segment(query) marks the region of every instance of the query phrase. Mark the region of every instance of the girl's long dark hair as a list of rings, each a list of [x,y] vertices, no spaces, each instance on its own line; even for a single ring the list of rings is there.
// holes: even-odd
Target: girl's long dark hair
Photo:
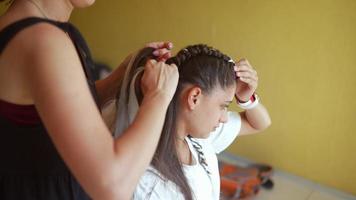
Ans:
[[[233,68],[234,64],[229,57],[217,50],[202,44],[187,47],[179,51],[177,55],[166,61],[167,64],[176,64],[179,72],[179,80],[177,89],[173,98],[168,107],[164,124],[158,146],[151,162],[151,165],[163,175],[166,179],[175,183],[183,194],[186,200],[193,200],[193,195],[183,171],[182,164],[179,159],[176,149],[176,120],[179,107],[179,97],[183,88],[187,83],[199,86],[203,92],[207,94],[212,91],[215,87],[219,86],[223,89],[236,83],[235,77]],[[138,53],[129,74],[130,83],[137,68],[144,65],[148,58],[152,58],[152,52],[155,50],[151,48],[145,48]],[[136,90],[139,100],[143,97],[139,90]],[[196,149],[198,153],[203,155],[199,149]],[[203,164],[200,158],[199,160],[200,164]],[[128,94],[130,88],[127,88],[127,93]]]

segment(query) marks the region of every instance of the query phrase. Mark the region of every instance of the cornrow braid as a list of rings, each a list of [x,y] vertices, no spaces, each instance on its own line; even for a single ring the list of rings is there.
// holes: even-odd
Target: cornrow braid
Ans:
[[[191,45],[179,51],[175,57],[173,57],[167,61],[168,64],[175,63],[178,67],[188,61],[193,57],[198,56],[210,56],[221,59],[229,63],[231,63],[232,66],[235,65],[234,61],[228,56],[222,53],[218,50],[212,47],[210,47],[204,44],[197,44],[195,45]]]
[[[215,86],[220,85],[223,89],[236,82],[236,77],[234,74],[234,69],[235,64],[232,59],[228,56],[222,53],[218,50],[208,46],[204,44],[198,44],[189,46],[179,51],[176,56],[171,58],[166,61],[166,63],[171,64],[173,63],[177,65],[179,73],[179,84],[177,90],[178,90],[186,83],[197,85],[202,88],[203,92],[210,93]]]

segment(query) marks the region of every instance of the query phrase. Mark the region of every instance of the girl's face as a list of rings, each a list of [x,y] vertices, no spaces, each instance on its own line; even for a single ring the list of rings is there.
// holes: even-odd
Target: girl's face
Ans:
[[[186,122],[188,134],[196,138],[205,138],[209,137],[210,133],[214,131],[221,123],[225,123],[228,121],[227,114],[227,109],[229,105],[232,101],[235,94],[236,86],[235,84],[227,88],[223,89],[218,86],[209,93],[211,94],[202,94],[195,108],[190,111],[188,119]]]

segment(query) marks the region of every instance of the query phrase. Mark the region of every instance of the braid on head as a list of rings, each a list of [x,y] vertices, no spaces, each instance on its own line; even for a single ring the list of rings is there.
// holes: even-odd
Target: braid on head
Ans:
[[[197,85],[202,88],[203,92],[209,93],[210,91],[218,85],[224,88],[236,83],[236,79],[234,69],[235,64],[232,59],[228,56],[222,53],[218,50],[208,46],[204,44],[199,44],[195,45],[191,45],[179,51],[176,56],[171,58],[166,61],[166,63],[171,64],[173,63],[177,65],[179,73],[179,84],[177,90],[179,90],[181,85],[188,83],[192,84]]]
[[[195,45],[191,45],[179,51],[175,57],[173,57],[167,61],[168,64],[175,63],[178,67],[187,61],[189,61],[192,57],[201,56],[210,56],[221,59],[232,64],[230,65],[234,66],[235,64],[230,57],[222,53],[218,50],[208,46],[204,44],[197,44]]]

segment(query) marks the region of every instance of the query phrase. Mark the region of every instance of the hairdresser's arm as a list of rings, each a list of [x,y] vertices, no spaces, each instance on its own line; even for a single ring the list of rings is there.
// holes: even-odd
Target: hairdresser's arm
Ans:
[[[158,142],[163,125],[167,108],[175,90],[178,80],[178,72],[175,65],[168,66],[162,62],[157,63],[153,61],[148,63],[145,68],[146,78],[143,79],[143,84],[148,88],[139,111],[133,123],[124,133],[122,137],[114,140],[103,121],[90,93],[80,61],[72,43],[62,31],[48,24],[41,24],[28,29],[24,37],[33,36],[26,40],[21,51],[28,70],[24,73],[30,89],[33,100],[42,120],[62,158],[88,194],[94,199],[100,199],[107,200],[130,199],[138,180],[150,162]]]
[[[120,88],[126,69],[133,54],[129,54],[125,59],[109,76],[104,79],[96,81],[96,87],[99,98],[100,105],[103,106],[108,101],[115,98],[116,93],[117,95],[118,88]],[[146,44],[146,47],[151,47],[157,49],[152,53],[156,54],[154,56],[158,57],[160,61],[161,60],[165,60],[168,59],[171,55],[170,51],[173,47],[173,44],[170,42],[154,42]]]
[[[254,93],[257,87],[258,83],[258,78],[257,73],[246,59],[242,59],[236,63],[235,70],[236,75],[238,78],[237,80],[236,97],[238,101],[247,102]],[[271,120],[268,112],[266,108],[260,103],[255,107],[240,113],[241,119],[241,127],[239,135],[245,135],[250,134],[257,133],[265,129],[270,126]]]

